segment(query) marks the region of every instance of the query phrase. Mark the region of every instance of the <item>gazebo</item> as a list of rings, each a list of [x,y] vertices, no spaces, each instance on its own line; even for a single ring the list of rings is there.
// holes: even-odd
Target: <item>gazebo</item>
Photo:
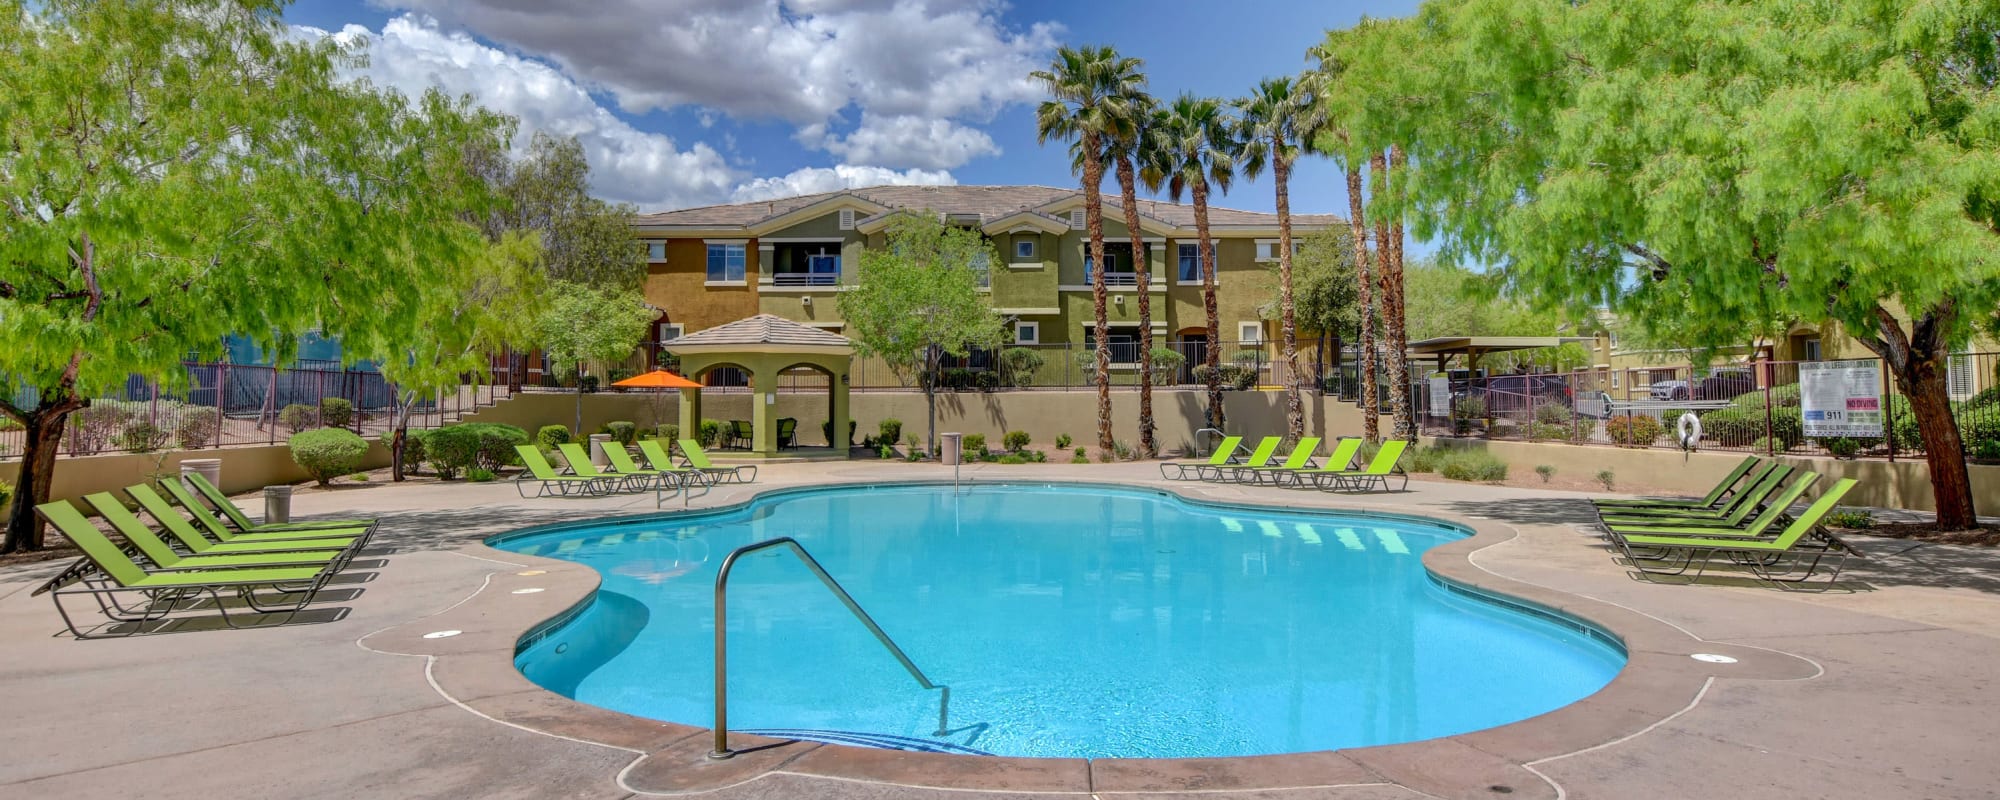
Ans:
[[[697,380],[716,368],[733,367],[750,374],[753,439],[749,455],[764,458],[779,457],[776,411],[778,375],[801,366],[823,373],[829,380],[828,418],[832,423],[832,451],[845,458],[849,418],[849,371],[853,347],[849,338],[773,315],[761,314],[690,334],[665,343],[664,348],[680,360],[681,373]],[[703,418],[701,388],[681,391],[680,424],[683,435],[694,436]]]

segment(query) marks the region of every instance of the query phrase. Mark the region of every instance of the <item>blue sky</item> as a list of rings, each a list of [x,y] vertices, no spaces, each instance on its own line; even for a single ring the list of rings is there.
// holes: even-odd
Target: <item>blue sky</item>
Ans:
[[[292,24],[369,41],[367,78],[408,91],[437,85],[520,117],[524,128],[580,137],[591,160],[597,193],[651,210],[744,200],[882,182],[1022,183],[1074,185],[1063,147],[1036,145],[1031,109],[1040,96],[1024,73],[1044,65],[1057,44],[1110,44],[1144,60],[1154,94],[1169,97],[1185,90],[1226,97],[1244,93],[1262,77],[1298,72],[1306,50],[1327,28],[1344,27],[1363,17],[1413,14],[1415,0],[1234,0],[1227,2],[912,0],[625,0],[544,4],[499,0],[304,0],[286,11]],[[1295,212],[1346,212],[1344,180],[1329,161],[1307,158],[1295,172],[1290,194]],[[1239,183],[1218,205],[1268,211],[1274,203],[1269,177]]]

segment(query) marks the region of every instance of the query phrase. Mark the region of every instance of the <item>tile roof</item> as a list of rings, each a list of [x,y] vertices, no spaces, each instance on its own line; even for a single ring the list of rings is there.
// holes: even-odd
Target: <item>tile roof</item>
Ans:
[[[986,223],[1020,211],[1036,209],[1064,199],[1081,196],[1081,190],[1040,186],[967,186],[877,186],[748,203],[701,207],[639,215],[636,224],[727,227],[752,225],[845,194],[894,209],[930,209],[944,214],[977,215]],[[1143,200],[1138,203],[1141,214],[1175,227],[1191,227],[1195,223],[1192,205]],[[1276,225],[1277,215],[1210,206],[1209,212],[1211,225]],[[1293,223],[1302,227],[1334,225],[1344,220],[1331,214],[1294,214]],[[1105,197],[1105,214],[1115,220],[1123,213],[1115,195]]]
[[[751,317],[682,336],[665,345],[668,350],[689,346],[717,346],[786,345],[851,347],[851,341],[845,337],[774,315],[760,314]]]

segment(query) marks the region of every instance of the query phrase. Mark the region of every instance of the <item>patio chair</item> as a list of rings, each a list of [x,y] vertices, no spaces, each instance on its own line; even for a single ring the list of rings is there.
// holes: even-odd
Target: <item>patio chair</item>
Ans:
[[[713,478],[701,470],[679,465],[674,462],[670,452],[670,443],[659,439],[645,439],[637,443],[649,466],[663,474],[675,476],[684,487],[690,483],[699,483],[713,486]]]
[[[1224,467],[1224,469],[1233,469],[1236,481],[1244,483],[1262,483],[1268,475],[1276,483],[1281,472],[1302,470],[1317,466],[1315,462],[1315,454],[1321,439],[1317,437],[1302,437],[1283,463],[1276,465],[1233,467]]]
[[[263,542],[275,545],[280,542],[310,541],[325,538],[357,538],[356,548],[364,546],[378,528],[374,523],[364,527],[287,529],[275,528],[256,533],[240,533],[217,517],[180,482],[171,478],[164,478],[157,484],[187,512],[189,518],[198,523],[218,542]]]
[[[300,521],[283,523],[256,523],[249,519],[221,490],[198,473],[184,473],[183,477],[205,498],[214,505],[219,513],[239,530],[246,533],[263,531],[311,529],[316,528],[351,528],[372,526],[375,521],[370,519]]]
[[[1732,490],[1740,491],[1737,485],[1741,482],[1746,489],[1757,482],[1756,476],[1743,481],[1762,460],[1753,455],[1745,458],[1713,488],[1705,497],[1697,499],[1632,499],[1612,498],[1592,500],[1594,504],[1603,512],[1648,509],[1662,509],[1672,511],[1713,508]]]
[[[625,448],[614,443],[608,443],[604,450],[613,474],[627,476],[629,480],[643,481],[649,488],[657,487],[664,488],[669,485],[677,486],[682,484],[684,471],[668,471],[639,466]]]
[[[1230,470],[1267,465],[1282,442],[1282,437],[1271,436],[1263,438],[1245,460],[1233,464],[1226,462],[1222,464],[1203,464],[1195,465],[1196,479],[1204,481],[1221,481],[1229,478]]]
[[[142,484],[127,487],[125,491],[177,541],[190,553],[199,556],[262,553],[305,553],[335,551],[338,555],[336,568],[343,568],[367,543],[367,536],[308,538],[278,538],[270,534],[242,534],[229,541],[216,543],[203,536],[188,520],[176,513],[170,504],[150,487]],[[100,513],[116,526],[118,517],[99,506]]]
[[[1620,544],[1629,556],[1635,548],[1648,548],[1662,554],[1653,558],[1630,558],[1631,565],[1648,581],[1660,576],[1679,576],[1694,568],[1690,581],[1698,581],[1718,557],[1762,580],[1795,585],[1808,581],[1833,557],[1826,586],[1836,583],[1847,558],[1861,556],[1860,552],[1820,527],[1821,520],[1857,482],[1853,479],[1841,479],[1773,538],[1718,538],[1711,536],[1629,535]],[[1648,565],[1647,561],[1667,562],[1668,566]]]
[[[1407,491],[1408,475],[1400,465],[1400,458],[1407,449],[1409,442],[1401,439],[1391,439],[1382,443],[1381,447],[1363,469],[1315,473],[1312,480],[1317,488],[1333,491],[1367,491],[1378,485],[1383,492],[1391,491],[1389,481],[1393,478],[1400,478],[1401,483],[1394,491]]]
[[[1236,453],[1245,437],[1239,436],[1226,436],[1220,442],[1207,461],[1189,462],[1164,462],[1160,464],[1163,480],[1187,480],[1190,472],[1195,472],[1198,478],[1200,468],[1208,467],[1218,467],[1230,464],[1237,458]]]
[[[712,463],[697,441],[686,439],[679,439],[679,445],[687,465],[703,473],[716,482],[731,481],[746,483],[754,482],[757,475],[756,465],[718,466]],[[744,474],[747,469],[748,477]]]
[[[599,470],[590,458],[590,454],[581,443],[569,442],[558,445],[558,449],[573,474],[602,481],[607,490],[618,490],[631,491],[650,488],[651,476],[624,474]],[[607,451],[616,445],[607,441]]]
[[[65,500],[36,506],[37,511],[83,551],[85,556],[32,593],[50,593],[69,633],[78,638],[108,638],[108,634],[88,633],[78,626],[62,599],[82,594],[90,597],[106,617],[114,621],[137,623],[120,636],[138,632],[147,623],[161,620],[183,608],[185,602],[207,596],[230,628],[239,627],[222,595],[234,594],[244,605],[261,614],[293,614],[310,604],[334,573],[333,567],[283,567],[147,572]],[[259,588],[296,598],[279,602],[256,596]],[[135,594],[143,603],[122,599]]]
[[[600,495],[609,493],[608,481],[604,478],[561,474],[549,463],[540,450],[531,445],[517,445],[516,450],[522,458],[525,470],[516,477],[515,483],[518,493],[525,498],[529,497],[524,486],[532,481],[538,484],[537,493],[532,497],[586,495]]]
[[[794,448],[798,446],[796,438],[797,418],[782,418],[778,421],[777,432],[777,446],[781,449]]]
[[[729,448],[747,450],[754,446],[754,428],[751,421],[743,420],[731,420],[731,440],[729,444]]]
[[[1755,483],[1733,497],[1722,508],[1711,511],[1696,510],[1677,513],[1599,512],[1600,521],[1608,527],[1663,525],[1687,525],[1711,527],[1736,527],[1759,509],[1795,470],[1789,466],[1772,463],[1762,470]]]
[[[149,572],[284,566],[293,566],[338,569],[347,562],[339,559],[345,552],[340,548],[301,551],[275,552],[236,548],[227,553],[220,553],[212,546],[207,554],[183,555],[178,553],[108,491],[89,494],[84,498],[112,528],[136,548],[154,567]]]
[[[1771,496],[1758,515],[1745,523],[1718,524],[1701,521],[1678,521],[1649,524],[1605,524],[1613,543],[1622,544],[1624,540],[1632,536],[1666,536],[1740,538],[1761,536],[1787,512],[1790,508],[1820,476],[1815,472],[1802,472],[1788,487]]]
[[[1308,484],[1317,482],[1316,476],[1324,474],[1335,474],[1352,470],[1354,459],[1358,454],[1364,440],[1357,437],[1344,437],[1340,439],[1324,464],[1319,466],[1294,470],[1282,470],[1272,473],[1274,483],[1284,486],[1288,480],[1292,486],[1302,487]]]

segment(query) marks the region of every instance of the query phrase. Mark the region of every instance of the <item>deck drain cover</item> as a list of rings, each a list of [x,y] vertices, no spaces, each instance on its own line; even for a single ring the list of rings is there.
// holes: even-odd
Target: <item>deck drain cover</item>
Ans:
[[[432,632],[424,634],[421,638],[428,639],[440,639],[460,635],[462,631],[454,629],[452,630],[445,630]]]
[[[546,574],[546,570],[528,570],[514,573],[519,576],[534,576]]]
[[[1691,654],[1692,659],[1708,663],[1725,664],[1730,664],[1737,663],[1738,659],[1733,657],[1717,654],[1703,653]]]
[[[543,588],[533,587],[525,588],[513,590],[511,594],[521,595],[537,593],[545,591]]]

